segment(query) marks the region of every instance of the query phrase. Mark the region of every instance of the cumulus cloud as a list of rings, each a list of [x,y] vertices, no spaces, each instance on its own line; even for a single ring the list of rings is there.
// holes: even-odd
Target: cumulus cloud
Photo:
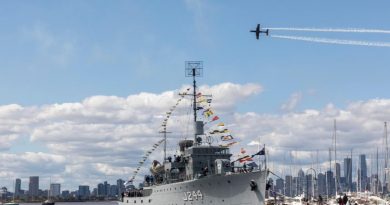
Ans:
[[[228,83],[223,83],[218,85],[210,86],[205,85],[200,87],[200,90],[205,94],[212,94],[213,103],[213,107],[218,110],[223,111],[230,111],[240,102],[247,99],[251,96],[255,95],[263,91],[263,87],[258,84],[251,83],[242,85],[238,84]]]
[[[49,164],[57,168],[41,170],[47,175],[57,176],[57,181],[67,181],[65,177],[72,177],[74,183],[81,182],[88,178],[90,182],[106,178],[103,176],[111,176],[127,178],[132,174],[143,154],[149,150],[154,143],[161,139],[162,135],[158,133],[163,117],[172,105],[174,105],[179,97],[178,92],[188,89],[189,85],[174,91],[168,91],[157,94],[144,92],[125,97],[111,96],[91,96],[79,102],[67,103],[60,103],[29,107],[24,107],[16,104],[0,106],[0,151],[7,151],[13,146],[18,146],[15,141],[20,137],[27,138],[32,142],[41,144],[48,149],[48,153],[37,153],[41,158],[31,158],[31,152],[26,152],[14,161],[19,165],[26,160],[24,154],[32,159],[21,168],[27,172],[19,173],[24,176],[29,175],[27,171],[30,166],[32,173],[38,173],[41,164]],[[215,86],[200,86],[200,90],[205,94],[213,94],[215,105],[215,109],[219,112],[234,110],[235,105],[253,95],[262,92],[262,87],[257,84],[243,84],[223,83]],[[185,98],[177,108],[172,118],[168,124],[170,129],[176,132],[169,136],[176,139],[186,136],[190,137],[192,128],[188,123],[192,119],[190,113],[191,101]],[[3,168],[4,173],[11,173],[17,166],[7,166]],[[60,155],[63,161],[47,161],[46,155],[51,156],[53,160]],[[16,158],[19,156],[3,153],[2,158]],[[152,157],[161,158],[161,150],[156,150]],[[170,140],[171,145],[176,146],[175,140]],[[227,101],[226,105],[220,101]]]
[[[176,103],[179,92],[189,87],[184,85],[182,89],[160,93],[140,93],[125,97],[111,96],[91,96],[79,102],[26,107],[14,104],[0,106],[0,160],[10,162],[1,167],[0,174],[1,180],[31,175],[52,176],[55,181],[72,183],[64,186],[72,189],[79,184],[89,184],[93,186],[105,179],[129,178],[137,166],[139,159],[163,136],[158,133],[163,117],[172,105]],[[390,99],[375,99],[364,101],[353,102],[344,108],[338,108],[331,103],[318,110],[309,109],[298,112],[292,111],[280,114],[263,114],[254,112],[240,113],[234,108],[241,102],[247,100],[252,96],[261,93],[263,89],[260,84],[245,84],[223,83],[211,86],[205,85],[199,87],[200,93],[213,95],[213,107],[217,115],[222,114],[221,120],[240,144],[232,148],[232,153],[238,153],[240,148],[249,145],[246,152],[253,153],[257,151],[258,144],[266,144],[270,162],[275,170],[280,170],[297,163],[303,166],[316,163],[318,150],[319,167],[326,169],[329,146],[332,146],[333,120],[337,119],[338,148],[341,158],[346,156],[352,148],[358,149],[360,153],[368,153],[381,146],[383,139],[383,121],[387,121],[390,114]],[[191,101],[187,99],[182,101],[168,122],[168,129],[174,133],[168,135],[168,154],[175,154],[177,150],[177,139],[192,137],[191,112]],[[16,140],[24,138],[47,147],[47,153],[26,151],[18,154],[9,152],[13,146],[17,147]],[[158,148],[149,158],[161,160],[162,150]],[[141,171],[140,177],[148,171],[149,160]],[[211,122],[208,127],[213,127]]]

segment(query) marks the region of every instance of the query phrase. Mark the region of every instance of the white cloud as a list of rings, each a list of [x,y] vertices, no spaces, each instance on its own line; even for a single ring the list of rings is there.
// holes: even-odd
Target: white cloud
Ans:
[[[9,162],[0,168],[0,178],[12,179],[13,177],[34,175],[53,176],[58,181],[73,182],[65,186],[75,187],[80,183],[94,185],[100,180],[130,177],[142,156],[156,142],[163,137],[158,132],[164,115],[177,100],[179,91],[185,90],[188,86],[183,86],[181,90],[164,92],[159,94],[145,93],[134,94],[127,97],[107,96],[92,96],[80,102],[25,107],[18,105],[8,105],[0,106],[0,160]],[[259,84],[243,84],[223,83],[215,86],[199,86],[200,92],[213,95],[213,106],[217,115],[221,114],[221,120],[240,144],[232,148],[232,153],[238,153],[239,148],[249,145],[257,145],[257,140],[261,138],[260,144],[266,144],[270,159],[275,169],[288,166],[285,160],[303,165],[313,163],[316,150],[319,150],[319,163],[325,169],[333,128],[333,120],[336,119],[338,124],[338,148],[341,157],[350,152],[351,148],[358,149],[360,153],[367,153],[381,146],[383,131],[383,121],[387,121],[390,115],[390,99],[376,99],[350,103],[346,108],[337,108],[331,103],[318,110],[304,110],[300,112],[290,112],[281,114],[239,113],[235,110],[236,105],[263,90]],[[169,130],[175,132],[169,135],[168,150],[171,155],[175,153],[178,138],[191,137],[192,126],[188,124],[192,119],[190,112],[191,101],[183,100],[168,122]],[[17,145],[15,140],[26,137],[47,147],[48,153],[24,151],[19,154],[7,152]],[[159,148],[151,155],[151,159],[161,159],[162,152]],[[257,146],[249,146],[246,152],[253,153],[257,150]],[[140,173],[147,173],[149,163],[146,163]]]
[[[53,170],[45,169],[45,175],[56,175],[58,181],[68,181],[66,178],[71,176],[75,183],[90,178],[90,183],[107,175],[125,178],[130,176],[144,153],[156,142],[163,137],[158,132],[164,116],[171,106],[175,104],[179,97],[178,92],[189,87],[184,85],[182,89],[175,91],[169,91],[158,94],[148,93],[140,93],[126,97],[108,96],[91,96],[80,102],[68,103],[61,103],[30,107],[24,107],[16,104],[0,106],[0,135],[0,150],[6,150],[16,145],[15,140],[19,137],[27,137],[35,143],[40,143],[47,147],[49,153],[36,153],[37,157],[31,156],[31,152],[26,152],[14,161],[20,163],[25,161],[26,157],[31,159],[23,167],[24,172],[19,174],[25,176],[29,175],[27,169],[31,168],[32,173],[39,173],[39,167],[45,164],[53,164]],[[213,94],[216,110],[224,111],[233,110],[236,103],[262,91],[261,85],[249,84],[242,85],[230,83],[224,83],[213,86],[200,86],[201,91],[208,94]],[[193,126],[183,125],[191,119],[189,112],[191,104],[190,100],[183,100],[168,123],[170,130],[179,132],[170,135],[174,138],[188,136]],[[49,159],[56,160],[59,155],[62,161],[54,163],[47,161],[46,155],[55,157]],[[4,172],[11,173],[16,166],[7,166],[3,168]],[[18,157],[18,155],[3,154],[4,159]],[[161,150],[157,150],[152,156],[161,158]],[[226,105],[218,101],[227,101]],[[177,145],[171,139],[172,145]],[[94,170],[92,175],[89,170]],[[15,172],[15,177],[19,173]]]

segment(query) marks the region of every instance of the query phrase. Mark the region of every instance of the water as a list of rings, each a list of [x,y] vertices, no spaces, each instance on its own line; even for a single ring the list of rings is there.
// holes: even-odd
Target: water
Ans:
[[[56,202],[55,205],[117,205],[118,203],[114,201],[110,202],[111,201],[107,201],[103,202]],[[20,203],[20,205],[41,205],[41,203]]]

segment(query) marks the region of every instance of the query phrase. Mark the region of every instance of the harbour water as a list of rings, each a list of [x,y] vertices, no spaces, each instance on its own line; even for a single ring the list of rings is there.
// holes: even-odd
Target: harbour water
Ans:
[[[57,202],[54,204],[59,205],[117,205],[118,203],[114,201],[106,201],[104,202]],[[20,205],[41,205],[41,203],[20,203]]]

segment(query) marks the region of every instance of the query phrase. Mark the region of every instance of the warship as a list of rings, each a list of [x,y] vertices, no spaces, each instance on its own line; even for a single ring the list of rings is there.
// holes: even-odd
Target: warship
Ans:
[[[266,167],[248,170],[233,166],[236,160],[232,160],[229,146],[214,145],[207,140],[207,136],[204,132],[204,122],[197,117],[197,95],[196,77],[200,75],[202,71],[202,63],[198,61],[186,62],[186,75],[193,78],[192,93],[187,95],[191,97],[194,119],[194,136],[193,140],[181,140],[178,144],[180,148],[180,155],[174,158],[166,157],[166,131],[164,137],[164,160],[162,164],[154,160],[150,169],[151,175],[146,176],[142,188],[137,188],[133,185],[127,185],[126,191],[122,195],[118,202],[119,205],[139,204],[156,205],[217,205],[221,204],[238,205],[265,205],[266,180],[268,175],[268,170]]]

